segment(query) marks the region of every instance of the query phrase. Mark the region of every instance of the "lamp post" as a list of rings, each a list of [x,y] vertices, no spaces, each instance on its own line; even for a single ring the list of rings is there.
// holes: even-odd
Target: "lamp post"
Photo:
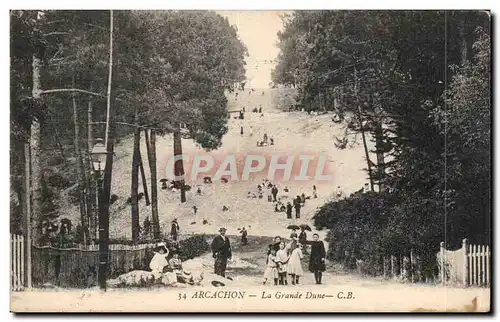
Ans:
[[[106,165],[107,151],[102,139],[98,139],[91,152],[91,156],[95,175],[97,180],[96,180],[98,187],[98,199],[99,245],[99,264],[98,277],[99,285],[102,290],[106,290],[106,281],[108,258],[108,220],[107,216],[108,216],[107,210],[103,203],[103,173]]]

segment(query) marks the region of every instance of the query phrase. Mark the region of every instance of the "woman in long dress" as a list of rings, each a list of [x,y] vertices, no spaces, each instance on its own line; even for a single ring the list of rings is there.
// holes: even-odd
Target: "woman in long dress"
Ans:
[[[302,244],[298,244],[298,246],[294,249],[293,249],[289,258],[287,269],[287,273],[291,276],[291,281],[292,285],[299,284],[299,278],[304,274],[301,262],[301,260],[303,256],[302,250],[303,246]]]
[[[281,241],[279,245],[280,249],[276,252],[276,262],[278,266],[279,284],[280,285],[287,285],[287,270],[288,256],[287,251],[285,248],[285,243]]]
[[[313,240],[311,243],[311,252],[309,266],[309,270],[314,273],[316,284],[321,284],[322,278],[322,272],[324,272],[326,268],[325,265],[325,258],[326,254],[324,245],[323,241],[319,241],[319,235],[315,233],[313,236]]]

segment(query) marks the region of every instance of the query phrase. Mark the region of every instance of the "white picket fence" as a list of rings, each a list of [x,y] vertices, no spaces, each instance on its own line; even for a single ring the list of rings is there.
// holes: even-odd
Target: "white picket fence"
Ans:
[[[11,273],[10,279],[11,291],[20,291],[24,289],[25,285],[24,271],[25,267],[24,245],[25,241],[24,237],[22,235],[18,235],[10,234],[11,244],[11,259],[10,257],[11,267],[10,271]]]
[[[491,282],[490,269],[491,254],[489,246],[477,245],[468,245],[469,249],[467,253],[467,259],[469,270],[469,276],[468,280],[470,285],[478,285],[480,286],[487,285],[489,286]]]
[[[491,263],[491,251],[489,245],[470,245],[467,239],[464,239],[461,248],[454,251],[446,250],[444,246],[444,242],[441,242],[440,251],[437,255],[440,272],[440,277],[442,284],[457,284],[465,287],[472,286],[489,287],[491,283],[490,267]]]

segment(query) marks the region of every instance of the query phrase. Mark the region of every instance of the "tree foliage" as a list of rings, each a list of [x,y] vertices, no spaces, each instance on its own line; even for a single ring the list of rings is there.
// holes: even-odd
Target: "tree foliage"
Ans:
[[[226,19],[212,11],[117,11],[115,15],[114,41],[116,45],[114,56],[116,64],[113,85],[116,95],[116,122],[134,123],[135,109],[138,108],[138,125],[155,128],[163,135],[177,130],[181,124],[186,124],[189,136],[204,148],[211,149],[219,147],[223,136],[227,131],[226,122],[227,100],[223,94],[245,79],[244,58],[248,51],[238,37],[236,30]],[[86,151],[86,137],[104,137],[104,123],[106,116],[106,94],[108,75],[109,35],[109,11],[11,11],[11,149],[12,177],[16,182],[13,187],[22,187],[24,164],[23,144],[28,140],[31,121],[40,118],[41,122],[42,167],[49,183],[52,175],[64,176],[74,183],[75,171],[75,126],[79,127],[81,135],[76,148]],[[50,90],[42,95],[42,103],[30,101],[32,86],[32,58],[35,51],[42,59],[42,90]],[[81,90],[75,94],[79,124],[73,123],[72,92],[66,91],[73,88]],[[119,140],[133,132],[133,127],[117,126],[115,137]],[[50,198],[64,198],[67,191],[59,190]],[[88,121],[98,122],[88,136]],[[93,104],[91,119],[88,118],[89,104]]]
[[[273,75],[273,83],[297,86],[299,100],[306,109],[318,109],[318,97],[335,98],[340,104],[333,104],[331,98],[323,108],[364,121],[363,129],[376,134],[377,125],[383,125],[382,138],[377,144],[377,156],[390,157],[388,161],[374,164],[378,175],[375,179],[384,183],[388,189],[378,197],[361,195],[323,209],[317,217],[317,225],[329,227],[336,239],[331,247],[346,243],[343,230],[354,228],[353,218],[369,217],[371,230],[358,239],[359,245],[370,243],[382,253],[388,250],[395,251],[394,244],[400,244],[428,255],[437,250],[441,241],[445,241],[448,247],[458,247],[463,238],[482,243],[489,243],[490,201],[490,134],[491,118],[489,68],[489,18],[486,13],[467,11],[297,11],[287,18],[284,31],[279,35],[281,51]],[[387,217],[382,221],[376,221],[381,211]],[[380,205],[373,205],[373,198],[383,200]],[[361,127],[352,126],[353,130],[360,131]],[[426,260],[432,262],[432,256]]]

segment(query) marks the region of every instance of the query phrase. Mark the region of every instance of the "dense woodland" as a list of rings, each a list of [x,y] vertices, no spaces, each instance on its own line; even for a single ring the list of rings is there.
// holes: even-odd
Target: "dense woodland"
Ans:
[[[217,149],[226,130],[227,91],[244,86],[246,48],[237,35],[237,30],[229,24],[228,20],[213,12],[201,11],[10,11],[11,47],[11,125],[11,232],[24,233],[23,215],[31,212],[31,234],[36,243],[58,238],[50,231],[61,233],[63,210],[58,207],[58,198],[69,198],[80,207],[81,219],[79,223],[65,223],[68,242],[89,242],[97,238],[94,233],[97,224],[96,183],[89,153],[98,138],[110,137],[111,152],[116,142],[128,135],[134,135],[134,154],[132,163],[131,196],[132,235],[135,242],[139,239],[138,205],[138,176],[142,174],[147,204],[151,204],[152,220],[151,227],[155,238],[161,238],[158,217],[155,139],[159,135],[174,133],[174,140],[180,141],[181,135],[192,138],[205,149]],[[141,136],[146,139],[148,160],[141,160],[139,149]],[[151,167],[151,182],[145,182],[143,167]],[[114,120],[108,134],[105,123],[110,116]],[[112,203],[114,199],[108,188],[104,198]],[[105,173],[105,180],[109,185],[111,173]]]
[[[464,237],[477,244],[489,244],[491,239],[491,145],[490,16],[487,12],[445,11],[298,11],[284,17],[285,28],[279,35],[280,55],[272,76],[275,86],[293,87],[297,92],[295,99],[305,110],[335,110],[341,121],[349,123],[351,130],[375,138],[376,161],[367,159],[367,174],[373,193],[355,193],[344,200],[324,205],[315,218],[316,226],[329,228],[330,258],[342,261],[347,253],[376,265],[382,256],[408,254],[411,249],[423,259],[425,275],[431,276],[440,242],[445,241],[447,249],[458,249]]]

